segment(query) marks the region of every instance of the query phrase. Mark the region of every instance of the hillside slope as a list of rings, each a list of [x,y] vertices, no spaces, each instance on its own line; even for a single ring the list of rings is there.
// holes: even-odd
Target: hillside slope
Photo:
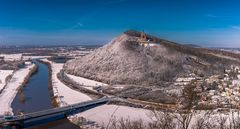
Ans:
[[[194,48],[187,46],[178,44],[149,35],[146,35],[146,40],[150,41],[150,44],[146,46],[142,45],[146,42],[141,42],[141,33],[139,32],[130,30],[123,33],[123,34],[116,38],[106,45],[96,50],[90,54],[83,57],[79,59],[75,59],[67,62],[64,67],[64,69],[67,73],[104,82],[110,84],[124,84],[147,85],[160,85],[164,81],[170,81],[174,80],[177,76],[184,76],[190,73],[200,74],[204,75],[222,72],[224,71],[225,67],[229,67],[233,63],[238,63],[238,55],[232,55],[229,53],[224,53],[207,49],[201,48]]]

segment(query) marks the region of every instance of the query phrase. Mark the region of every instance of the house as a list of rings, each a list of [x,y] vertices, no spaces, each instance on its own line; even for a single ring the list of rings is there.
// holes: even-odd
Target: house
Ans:
[[[25,61],[24,64],[27,65],[31,65],[33,63],[29,61]]]

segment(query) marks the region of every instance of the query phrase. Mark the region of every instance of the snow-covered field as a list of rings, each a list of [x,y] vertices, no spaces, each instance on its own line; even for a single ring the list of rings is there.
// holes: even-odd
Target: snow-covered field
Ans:
[[[7,61],[15,61],[13,60],[17,61],[22,59],[22,54],[0,54],[0,57],[4,57],[4,60]]]
[[[149,114],[152,113],[148,110],[124,106],[112,105],[104,105],[97,107],[76,115],[70,118],[81,117],[83,117],[91,121],[95,122],[99,125],[107,126],[108,122],[114,117],[117,119],[124,118],[132,120],[136,120],[141,119],[145,121],[150,121],[150,119]],[[77,91],[71,89],[60,81],[57,77],[57,73],[62,69],[63,65],[64,64],[56,63],[52,62],[46,59],[42,59],[42,61],[51,63],[52,73],[52,80],[53,86],[54,96],[57,96],[57,101],[62,104],[59,106],[63,106],[67,104],[72,104],[90,100],[92,99],[88,96],[84,94]],[[90,86],[96,86],[96,82],[97,84],[98,85],[108,85],[92,80],[86,79],[81,77],[77,77],[72,75],[68,75],[70,78],[79,83],[82,84]]]
[[[129,107],[125,106],[111,105],[103,105],[86,111],[82,113],[78,114],[78,116],[83,117],[89,120],[94,121],[99,125],[105,127],[109,124],[112,124],[108,122],[110,122],[114,119],[118,120],[122,118],[124,119],[128,119],[132,121],[137,121],[141,119],[142,120],[147,123],[152,121],[152,112],[149,110],[137,108]]]
[[[88,79],[81,77],[75,76],[70,74],[66,74],[69,78],[81,85],[83,85],[84,88],[91,90],[93,90],[93,87],[102,86],[109,86],[107,84],[93,80]]]
[[[75,75],[66,74],[69,78],[82,85],[89,86],[107,86],[107,84],[100,82],[88,79],[82,77],[74,76]]]
[[[59,106],[63,106],[76,103],[87,101],[92,99],[88,96],[84,94],[77,91],[73,90],[61,82],[57,77],[57,73],[63,68],[63,64],[59,63],[55,63],[46,59],[42,59],[42,61],[47,62],[49,62],[51,64],[52,72],[52,81],[54,96],[58,98],[56,98],[59,105]]]
[[[51,56],[23,56],[23,60],[35,59],[48,58]]]
[[[13,73],[13,70],[0,70],[0,90],[2,90],[6,84],[6,78]]]
[[[11,104],[16,95],[18,91],[18,89],[22,84],[27,76],[31,70],[35,65],[36,64],[32,64],[27,66],[26,67],[16,71],[13,75],[11,79],[4,89],[2,93],[0,95],[0,115],[2,115],[8,112],[9,113],[13,114],[11,106]]]

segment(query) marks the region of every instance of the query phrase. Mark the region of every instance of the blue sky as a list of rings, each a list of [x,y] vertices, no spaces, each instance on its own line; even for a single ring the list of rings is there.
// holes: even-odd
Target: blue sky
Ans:
[[[15,45],[24,44],[37,45],[41,44],[45,45],[50,44],[54,45],[59,44],[102,44],[106,43],[116,36],[129,29],[143,30],[148,33],[173,41],[186,44],[197,44],[208,47],[240,47],[240,0],[0,0],[0,45]]]

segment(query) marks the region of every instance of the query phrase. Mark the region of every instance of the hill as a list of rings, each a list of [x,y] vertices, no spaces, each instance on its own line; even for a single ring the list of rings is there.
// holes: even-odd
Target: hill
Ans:
[[[194,73],[200,76],[206,76],[210,74],[221,73],[232,64],[239,63],[239,55],[228,52],[221,51],[208,49],[204,48],[197,48],[189,46],[179,44],[162,39],[158,38],[154,36],[131,30],[125,32],[121,35],[111,41],[111,42],[89,54],[81,58],[69,61],[64,65],[64,69],[67,73],[111,84],[157,85],[161,85],[163,81],[164,82],[172,81],[178,77],[182,77],[187,75],[191,73]]]

